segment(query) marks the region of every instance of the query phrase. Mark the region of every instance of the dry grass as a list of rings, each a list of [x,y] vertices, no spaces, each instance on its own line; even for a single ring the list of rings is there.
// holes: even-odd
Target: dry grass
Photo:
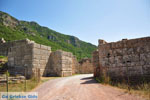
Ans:
[[[8,87],[8,91],[11,92],[25,92],[25,80],[24,82],[16,83],[9,82]],[[36,87],[38,85],[37,81],[36,81],[32,79],[33,80],[27,80],[26,83],[26,91],[29,91]],[[0,92],[7,92],[7,88],[6,84],[4,84],[0,86]]]
[[[129,86],[128,84],[124,83],[120,83],[110,84],[112,83],[108,77],[104,78],[104,76],[101,80],[98,78],[96,78],[96,82],[97,80],[98,82],[103,84],[108,85],[122,89],[126,92],[130,94],[138,95],[143,97],[149,100],[150,100],[150,83],[146,83],[135,85]]]
[[[9,82],[8,89],[9,92],[26,92],[24,91],[28,92],[31,91],[39,85],[40,85],[45,82],[49,80],[55,79],[59,77],[41,77],[41,81],[39,82],[35,79],[34,78],[26,81],[26,90],[25,87],[25,81],[19,83],[15,83]],[[7,92],[6,84],[4,84],[2,85],[1,83],[0,88],[0,92]]]
[[[131,94],[135,94],[141,96],[150,100],[150,83],[146,83],[138,85],[130,86],[127,85],[127,84],[121,83],[123,84],[111,85],[114,86],[119,87],[119,88],[127,90],[125,91]],[[129,87],[130,89],[131,90],[128,89]]]

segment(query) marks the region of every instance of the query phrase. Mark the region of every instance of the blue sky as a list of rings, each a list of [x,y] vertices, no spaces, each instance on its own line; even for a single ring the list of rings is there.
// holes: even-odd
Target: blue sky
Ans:
[[[6,12],[20,20],[32,21],[36,21],[38,23],[43,26],[47,26],[48,27],[64,34],[72,35],[75,36],[84,41],[92,43],[97,45],[98,38],[99,39],[103,39],[109,42],[117,41],[122,39],[123,38],[137,38],[141,37],[150,36],[150,0],[0,0],[0,10]]]

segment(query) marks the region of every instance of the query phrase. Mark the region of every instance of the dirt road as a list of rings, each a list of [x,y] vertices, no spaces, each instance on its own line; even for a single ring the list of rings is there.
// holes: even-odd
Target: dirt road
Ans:
[[[109,86],[102,85],[98,83],[92,78],[92,74],[86,74],[82,75],[78,75],[70,77],[61,78],[48,81],[37,88],[34,91],[38,92],[39,96],[38,100],[144,100],[140,98],[132,95],[130,95],[126,93],[119,89]]]

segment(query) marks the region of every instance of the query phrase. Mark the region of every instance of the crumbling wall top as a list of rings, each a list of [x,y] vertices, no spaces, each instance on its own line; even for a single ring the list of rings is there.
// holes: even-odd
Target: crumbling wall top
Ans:
[[[126,39],[122,39],[121,41],[113,42],[108,43],[103,40],[99,40],[99,47],[97,47],[102,49],[100,50],[110,49],[125,48],[136,47],[141,45],[139,44],[144,45],[146,45],[150,43],[150,37],[143,37],[143,38],[129,39],[130,40]]]
[[[54,53],[56,53],[63,56],[73,57],[73,54],[71,52],[61,51],[63,50],[58,50]]]
[[[107,42],[105,40],[99,39],[98,41],[99,45],[106,44]]]

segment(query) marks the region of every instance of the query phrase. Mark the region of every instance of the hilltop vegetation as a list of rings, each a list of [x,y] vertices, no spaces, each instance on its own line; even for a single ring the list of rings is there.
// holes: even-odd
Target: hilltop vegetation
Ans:
[[[1,39],[2,37],[7,41],[19,40],[23,39],[28,38],[31,40],[35,41],[37,43],[45,45],[50,46],[52,47],[52,51],[54,51],[60,49],[62,50],[71,52],[79,59],[87,57],[91,57],[91,53],[96,49],[96,46],[89,43],[87,43],[78,39],[77,37],[66,35],[63,34],[50,29],[46,27],[41,26],[35,22],[20,21],[6,13],[0,11],[0,35]]]

